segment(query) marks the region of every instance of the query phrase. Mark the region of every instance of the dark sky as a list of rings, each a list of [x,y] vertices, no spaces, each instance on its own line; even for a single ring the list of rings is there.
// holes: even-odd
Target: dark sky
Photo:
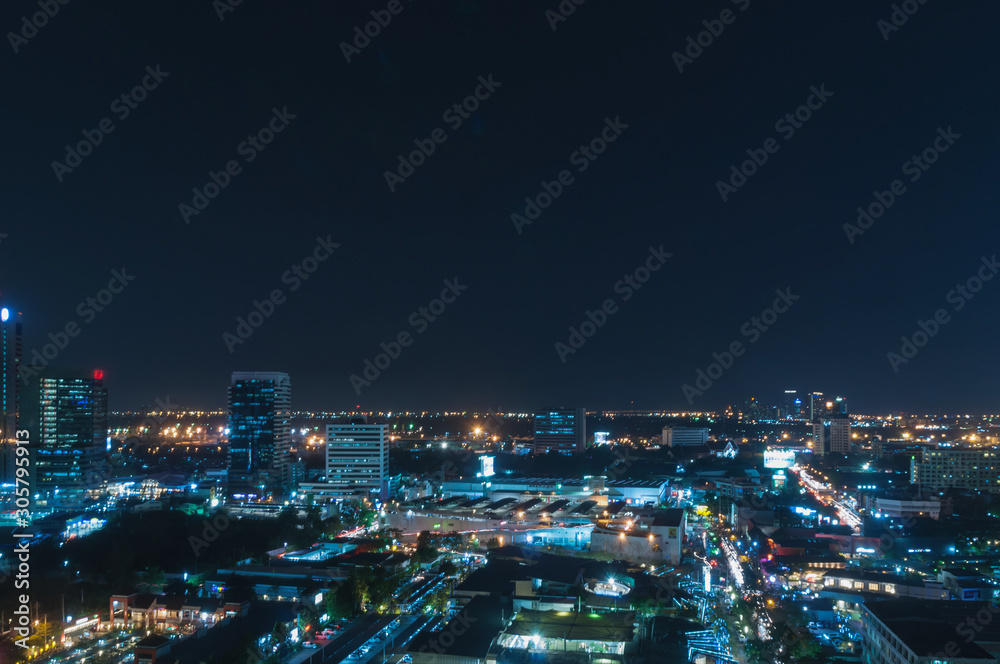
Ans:
[[[1000,9],[996,2],[927,2],[885,40],[877,21],[890,19],[893,3],[622,2],[587,0],[553,30],[544,12],[559,3],[402,0],[402,10],[348,64],[340,46],[388,3],[245,0],[221,20],[212,3],[85,2],[74,0],[17,49],[3,45],[3,210],[0,285],[6,302],[24,312],[27,356],[70,322],[81,326],[52,364],[104,368],[114,409],[134,408],[166,397],[184,407],[220,408],[233,370],[287,371],[292,377],[294,407],[306,409],[529,409],[556,404],[606,408],[688,408],[682,388],[736,340],[746,349],[692,404],[716,409],[752,396],[776,404],[785,388],[846,395],[854,412],[919,411],[995,412],[999,283],[989,282],[958,311],[947,295],[998,251],[996,30]],[[401,332],[410,332],[413,342],[357,397],[349,379]],[[275,288],[287,299],[231,354],[222,337]],[[517,232],[510,217],[566,168],[574,179],[536,221]],[[880,219],[850,242],[843,226],[897,178],[907,187]],[[243,170],[187,225],[178,208],[232,159]],[[440,127],[448,138],[391,193],[383,173]],[[771,137],[781,147],[724,203],[716,184]],[[52,165],[106,117],[115,127],[80,165],[58,181]],[[941,308],[949,321],[896,373],[887,357]],[[555,347],[610,297],[617,309],[564,363]],[[250,163],[237,146],[285,107],[295,118]],[[627,302],[614,285],[661,245],[671,256]],[[727,8],[733,21],[680,73],[673,56]],[[282,276],[327,237],[339,246],[295,292]],[[913,183],[902,167],[949,127],[960,137]],[[628,126],[582,173],[570,154],[600,135],[608,117]],[[111,104],[158,65],[168,74],[124,120]],[[457,129],[441,115],[491,75],[499,85]],[[787,288],[800,298],[755,340],[740,330]],[[466,290],[422,331],[409,320],[455,278]],[[833,93],[790,138],[775,123],[808,101],[811,85]],[[77,309],[123,268],[134,277],[100,314]],[[37,3],[16,0],[0,9],[2,31],[18,31]]]

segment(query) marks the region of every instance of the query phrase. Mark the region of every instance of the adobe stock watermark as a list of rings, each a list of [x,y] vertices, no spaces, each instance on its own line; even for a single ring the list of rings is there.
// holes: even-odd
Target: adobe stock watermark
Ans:
[[[20,30],[16,32],[8,32],[8,39],[15,54],[19,53],[20,49],[38,34],[39,30],[47,25],[50,19],[54,18],[59,12],[61,7],[69,4],[70,0],[38,0],[37,5],[41,10],[30,15],[30,19],[27,15],[22,17]]]
[[[361,25],[355,26],[353,33],[354,38],[352,43],[340,42],[339,46],[348,64],[350,64],[353,56],[358,55],[370,44],[372,39],[376,38],[381,32],[385,28],[391,23],[393,16],[399,15],[405,8],[400,0],[390,0],[385,9],[375,10],[370,11],[373,20],[364,24],[363,29]]]
[[[735,340],[721,354],[717,352],[712,353],[713,362],[709,363],[705,369],[697,369],[694,385],[684,384],[681,388],[689,406],[693,404],[694,396],[701,396],[734,364],[735,358],[741,357],[746,351],[743,341]],[[747,345],[756,343],[764,332],[770,329],[777,321],[780,314],[786,313],[800,296],[792,294],[789,287],[783,290],[779,289],[775,291],[777,295],[770,307],[763,310],[759,316],[753,316],[740,327],[741,336],[748,338]]]
[[[576,10],[577,7],[583,4],[587,0],[561,0],[555,10],[550,9],[545,11],[544,16],[550,26],[551,30],[555,32],[561,23],[565,22]]]
[[[243,172],[243,166],[238,159],[230,159],[219,172],[208,171],[208,181],[201,187],[192,188],[193,195],[190,204],[182,203],[178,204],[178,210],[185,224],[189,224],[191,217],[200,215],[220,193],[223,189],[227,188],[235,177]],[[280,111],[277,107],[272,108],[272,116],[264,126],[255,133],[247,136],[236,148],[237,155],[243,158],[245,164],[250,164],[270,145],[277,135],[285,130],[297,115],[288,112],[286,105]]]
[[[202,521],[201,537],[197,537],[193,535],[189,536],[188,541],[195,556],[199,557],[202,550],[218,539],[219,535],[228,528],[231,522],[227,513],[223,510],[219,510],[214,514],[207,517]]]
[[[950,322],[952,318],[947,309],[939,307],[928,321],[918,319],[917,324],[918,329],[911,334],[900,338],[902,343],[898,353],[893,351],[886,354],[894,373],[898,373],[900,366],[909,363],[928,342],[939,333],[942,326]],[[962,310],[982,289],[984,284],[992,279],[1000,270],[1000,265],[995,254],[990,257],[980,257],[981,264],[975,274],[967,279],[964,284],[958,284],[947,293],[945,298],[955,312]]]
[[[737,15],[731,9],[727,8],[721,11],[718,19],[703,19],[702,24],[706,29],[693,36],[687,36],[685,52],[673,51],[672,58],[680,73],[683,73],[685,65],[693,64],[695,60],[723,34],[726,25],[734,24]],[[752,0],[730,0],[733,4],[737,5],[741,12],[749,8]]]
[[[66,175],[72,172],[83,163],[83,159],[91,154],[116,127],[111,117],[105,117],[98,122],[94,130],[82,129],[83,139],[74,146],[65,145],[66,153],[64,161],[55,160],[50,164],[58,182],[62,183]],[[171,74],[161,71],[159,63],[155,67],[145,66],[146,74],[136,86],[117,97],[110,105],[110,111],[121,121],[126,120],[141,102],[145,100],[150,92],[158,88],[161,82]]]
[[[231,355],[236,347],[245,343],[264,322],[274,314],[276,308],[287,301],[285,290],[281,288],[274,288],[263,301],[253,300],[252,309],[246,316],[237,316],[235,333],[227,332],[222,333],[222,339]],[[332,241],[332,234],[325,238],[318,236],[312,253],[290,267],[281,274],[281,283],[289,285],[288,292],[294,292],[319,269],[320,264],[328,260],[336,249],[342,245]]]
[[[216,12],[220,22],[224,22],[227,14],[232,12],[243,3],[243,0],[213,0],[212,7]]]
[[[403,330],[396,335],[393,341],[379,343],[381,351],[372,358],[366,358],[363,363],[362,375],[353,374],[348,378],[356,395],[360,396],[362,387],[369,387],[402,353],[402,349],[412,345],[415,337],[409,331]],[[416,330],[416,334],[421,334],[427,330],[430,324],[443,314],[449,304],[453,304],[468,287],[459,283],[457,278],[444,280],[444,286],[439,297],[431,300],[426,307],[422,305],[407,318],[408,323]]]
[[[856,236],[862,235],[903,195],[909,190],[901,179],[891,181],[888,189],[884,191],[875,190],[873,193],[874,201],[865,206],[857,207],[858,217],[855,224],[847,223],[842,224],[848,240],[853,245]],[[909,182],[916,182],[939,158],[941,154],[949,150],[962,135],[953,132],[951,125],[946,130],[940,127],[936,130],[938,135],[931,144],[918,155],[914,155],[902,164],[902,173],[909,176]]]
[[[438,654],[444,654],[454,645],[456,638],[464,634],[472,624],[476,622],[476,618],[468,614],[467,609],[463,609],[460,613],[455,616],[448,624],[446,628],[432,638],[418,649],[419,652],[424,652],[432,651]]]
[[[741,163],[738,168],[736,164],[731,165],[728,181],[718,180],[715,185],[724,203],[728,198],[746,184],[753,175],[768,162],[770,155],[777,153],[781,146],[776,138],[770,136],[763,143],[761,148],[750,148],[745,151],[749,158]],[[820,110],[834,93],[827,90],[822,83],[818,90],[815,85],[810,87],[810,94],[804,103],[791,112],[778,119],[774,126],[775,130],[787,141],[812,118],[814,112]]]
[[[883,37],[884,41],[889,41],[890,36],[896,32],[904,25],[908,22],[909,18],[917,13],[921,5],[926,4],[927,0],[904,0],[901,4],[892,4],[892,10],[888,20],[883,19],[879,19],[876,25]]]
[[[135,277],[127,272],[124,266],[121,270],[113,269],[108,285],[79,303],[75,311],[82,320],[84,325],[90,324],[97,318],[97,314],[103,312],[114,300],[116,295],[120,295]],[[70,341],[82,332],[82,325],[75,320],[69,320],[61,331],[47,333],[49,342],[42,346],[40,351],[36,348],[32,350],[30,364],[45,367],[58,356],[69,345]],[[38,374],[38,370],[26,362],[17,370],[23,382]]]
[[[569,326],[569,334],[566,344],[561,341],[555,343],[555,350],[562,363],[566,363],[568,356],[574,354],[586,344],[587,340],[596,334],[597,330],[605,325],[610,317],[619,311],[619,302],[614,298],[606,298],[596,311],[585,310],[584,315],[585,319],[577,326]],[[650,246],[644,263],[625,275],[614,284],[613,292],[621,296],[621,302],[626,302],[651,279],[652,274],[663,267],[672,254],[664,251],[662,244],[657,248]]]
[[[411,151],[405,156],[401,153],[397,155],[397,165],[395,171],[385,170],[383,176],[391,193],[410,176],[434,154],[438,146],[447,140],[449,134],[443,129],[439,127],[430,132],[429,138],[413,140],[416,149]],[[477,79],[479,83],[470,95],[446,109],[441,116],[443,121],[450,127],[451,131],[457,131],[462,125],[479,107],[480,103],[490,98],[497,88],[501,87],[502,83],[494,80],[492,73],[484,77],[480,75]]]
[[[989,625],[1000,611],[1000,606],[994,605],[992,599],[987,604],[980,608],[973,616],[969,616],[955,627],[956,633],[964,638],[964,643],[971,643],[979,633]],[[926,657],[938,660],[944,660],[958,657],[961,649],[957,641],[953,640],[947,643],[942,651],[936,654],[928,653]]]
[[[524,201],[526,205],[522,214],[513,213],[510,217],[518,234],[522,233],[522,227],[532,224],[563,192],[565,188],[574,183],[575,179],[570,170],[564,168],[552,182],[541,181],[541,191],[533,197],[526,197]],[[582,144],[568,156],[570,164],[576,167],[576,173],[582,173],[618,138],[629,125],[621,122],[617,114],[614,119],[605,118],[605,125],[601,132],[586,145]]]

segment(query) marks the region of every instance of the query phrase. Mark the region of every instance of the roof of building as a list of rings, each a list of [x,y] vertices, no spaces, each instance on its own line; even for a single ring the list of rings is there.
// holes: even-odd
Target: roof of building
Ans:
[[[199,664],[220,653],[238,652],[243,649],[248,635],[261,635],[271,632],[277,622],[288,623],[296,619],[295,604],[288,602],[274,602],[256,601],[251,603],[249,612],[246,616],[235,618],[225,625],[218,625],[208,630],[204,637],[187,639],[172,646],[167,660],[172,664]]]
[[[513,581],[526,579],[525,571],[526,567],[516,560],[495,559],[491,558],[487,565],[474,571],[455,588],[455,592],[482,592],[499,594],[510,590]]]
[[[679,527],[684,519],[685,510],[682,508],[680,509],[675,509],[657,510],[654,517],[653,526],[662,527]]]
[[[633,612],[619,611],[607,613],[600,613],[560,611],[536,611],[522,608],[505,632],[520,636],[535,636],[580,641],[595,641],[609,643],[620,643],[632,641],[634,635],[634,626],[635,616]]]
[[[150,635],[143,637],[140,641],[136,643],[135,648],[154,649],[158,649],[165,645],[170,643],[170,639],[160,634],[150,634]]]
[[[1000,622],[994,620],[990,623],[976,622],[982,629],[973,641],[966,641],[956,629],[964,621],[975,616],[978,611],[990,605],[984,602],[929,602],[902,599],[866,602],[865,609],[883,623],[908,647],[919,656],[926,656],[947,653],[943,658],[992,659],[991,655],[974,641],[1000,641]]]
[[[828,572],[825,576],[868,582],[893,583],[891,584],[919,587],[925,586],[924,580],[920,579],[910,578],[905,576],[873,571],[854,569],[844,569]]]
[[[446,655],[484,659],[497,636],[503,628],[506,620],[514,613],[510,599],[491,595],[484,595],[473,598],[442,630],[419,632],[407,645],[407,652],[433,652]],[[446,634],[450,634],[449,638],[441,638]]]

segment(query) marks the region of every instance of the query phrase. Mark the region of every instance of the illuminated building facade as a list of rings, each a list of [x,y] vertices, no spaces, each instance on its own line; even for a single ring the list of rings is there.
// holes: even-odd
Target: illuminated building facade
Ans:
[[[19,427],[28,431],[33,452],[34,482],[33,493],[38,494],[37,506],[66,507],[82,504],[86,500],[88,491],[100,491],[106,478],[103,466],[107,449],[108,418],[107,413],[107,392],[103,385],[103,372],[33,367],[23,387]]]
[[[355,495],[361,497],[382,497],[387,490],[386,484],[388,476],[388,451],[385,434],[385,424],[350,423],[327,425],[326,484],[332,492],[346,496]]]
[[[581,408],[570,409],[564,408],[542,410],[535,415],[534,422],[534,453],[543,453],[554,451],[566,454],[582,453],[585,449],[586,431],[586,422],[585,409]]]
[[[22,346],[22,316],[11,308],[0,304],[0,485],[13,485],[15,481],[15,432],[17,428],[17,418],[20,384],[18,372],[21,364]]]
[[[289,374],[278,372],[233,372],[228,394],[230,423],[228,478],[228,496],[238,499],[262,498],[268,493],[285,493],[289,488],[285,480],[284,465],[289,462],[290,442],[291,388]]]

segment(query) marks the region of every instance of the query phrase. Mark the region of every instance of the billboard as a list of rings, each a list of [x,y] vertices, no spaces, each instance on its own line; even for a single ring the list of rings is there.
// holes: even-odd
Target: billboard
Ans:
[[[494,462],[495,457],[491,456],[482,456],[480,459],[480,471],[479,475],[482,477],[487,478],[495,475]]]
[[[765,468],[776,469],[781,469],[790,468],[795,462],[796,451],[789,449],[770,449],[765,451],[764,456],[764,464]]]

